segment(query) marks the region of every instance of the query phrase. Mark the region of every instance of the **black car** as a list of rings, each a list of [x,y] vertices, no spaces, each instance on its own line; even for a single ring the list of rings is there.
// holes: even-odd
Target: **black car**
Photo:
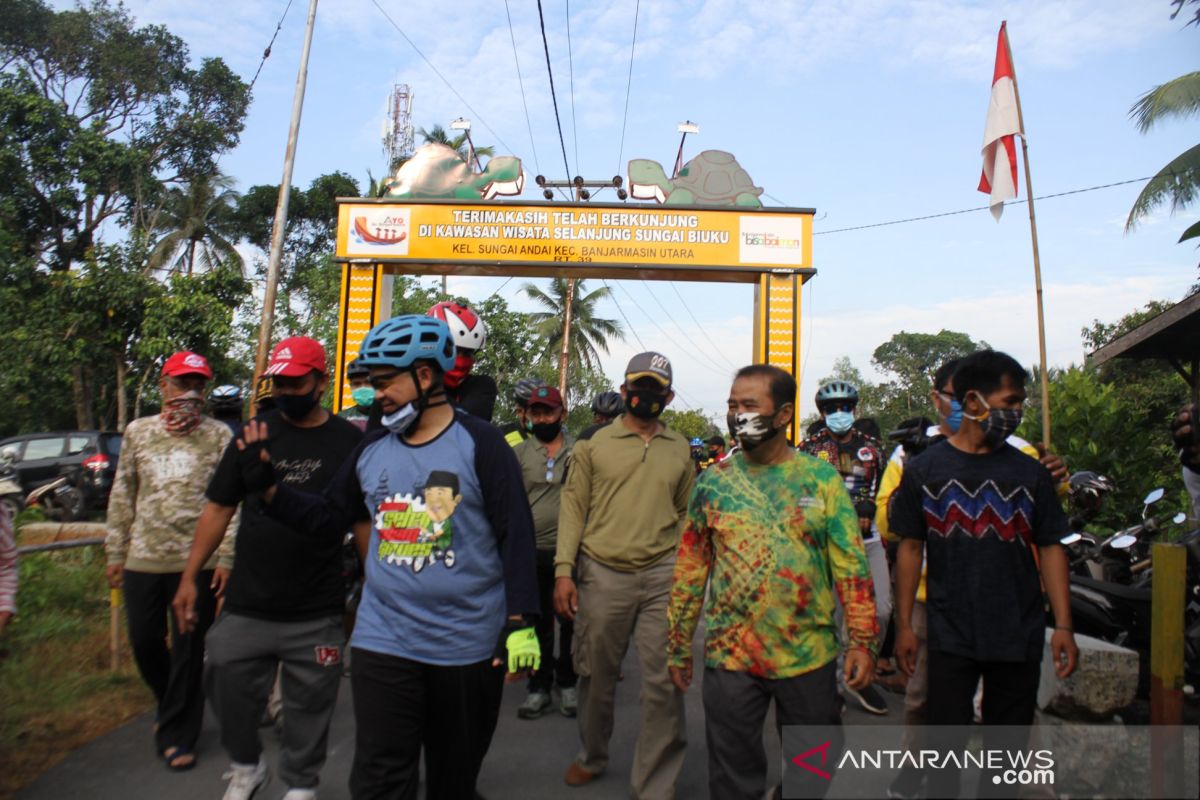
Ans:
[[[84,494],[88,508],[105,508],[113,485],[123,436],[114,432],[90,431],[66,431],[62,432],[22,434],[0,441],[0,452],[11,447],[16,478],[26,494],[36,488],[55,479],[66,470],[77,469],[79,473],[79,487]]]

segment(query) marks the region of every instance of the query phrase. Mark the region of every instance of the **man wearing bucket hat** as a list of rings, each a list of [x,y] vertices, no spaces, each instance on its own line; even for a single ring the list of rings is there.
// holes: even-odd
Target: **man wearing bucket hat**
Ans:
[[[161,414],[132,421],[126,429],[107,514],[107,574],[110,585],[124,589],[131,645],[140,673],[155,694],[157,705],[155,732],[157,750],[171,770],[189,769],[196,763],[193,750],[200,732],[204,705],[202,681],[205,634],[212,622],[216,603],[214,589],[220,594],[233,559],[233,537],[217,555],[210,553],[198,567],[194,625],[190,631],[175,625],[171,631],[171,647],[167,648],[168,603],[180,583],[196,523],[204,506],[204,489],[232,436],[228,426],[203,415],[205,387],[213,374],[204,356],[183,350],[165,360],[159,384],[163,402]]]
[[[243,504],[236,556],[223,611],[209,633],[207,686],[221,729],[221,742],[233,762],[226,800],[244,800],[269,781],[257,728],[277,673],[281,673],[282,727],[279,775],[288,786],[287,800],[312,800],[326,755],[327,733],[342,678],[344,589],[340,542],[348,526],[340,527],[324,537],[300,537],[291,528],[265,514],[259,497],[245,495],[235,446],[228,447],[206,491],[208,502],[196,528],[195,542],[173,606],[181,626],[190,625],[200,566],[218,546],[239,503]],[[271,429],[272,468],[282,481],[305,491],[321,492],[363,437],[357,426],[326,411],[319,402],[329,383],[323,346],[307,336],[282,339],[274,349],[264,374],[271,376],[276,409],[263,417]]]

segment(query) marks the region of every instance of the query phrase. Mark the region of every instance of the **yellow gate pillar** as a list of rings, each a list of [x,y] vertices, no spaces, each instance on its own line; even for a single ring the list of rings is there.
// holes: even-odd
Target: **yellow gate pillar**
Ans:
[[[344,262],[342,266],[341,296],[335,371],[333,376],[333,409],[335,414],[353,403],[345,376],[346,366],[356,357],[364,335],[374,326],[391,316],[392,298],[392,276],[385,274],[384,264]]]
[[[806,276],[795,274],[767,274],[762,276],[755,290],[754,316],[754,359],[756,363],[764,363],[779,367],[793,375],[799,383],[800,376],[800,331],[802,282]],[[801,411],[798,397],[790,438],[793,444],[803,436],[800,427]]]

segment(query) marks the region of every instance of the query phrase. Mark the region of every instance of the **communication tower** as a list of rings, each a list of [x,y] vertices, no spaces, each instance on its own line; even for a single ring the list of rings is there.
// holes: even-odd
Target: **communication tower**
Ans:
[[[389,166],[411,155],[414,149],[414,130],[411,118],[413,95],[409,84],[396,84],[389,96],[387,114],[383,124],[382,137],[383,147]]]

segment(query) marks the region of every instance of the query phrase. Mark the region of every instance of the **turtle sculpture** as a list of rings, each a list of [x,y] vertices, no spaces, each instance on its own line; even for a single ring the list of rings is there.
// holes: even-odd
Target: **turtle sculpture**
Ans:
[[[645,159],[634,159],[629,162],[629,180],[631,196],[636,199],[651,199],[666,205],[686,205],[762,207],[759,197],[765,190],[754,185],[749,175],[732,154],[722,151],[708,150],[700,153],[685,164],[674,179],[669,179],[660,163]]]
[[[398,170],[395,177],[387,185],[385,196],[392,198],[433,199],[490,200],[498,196],[518,195],[523,191],[524,177],[520,159],[512,156],[502,156],[491,158],[481,173],[474,173],[454,149],[442,144],[430,143],[421,147]]]

